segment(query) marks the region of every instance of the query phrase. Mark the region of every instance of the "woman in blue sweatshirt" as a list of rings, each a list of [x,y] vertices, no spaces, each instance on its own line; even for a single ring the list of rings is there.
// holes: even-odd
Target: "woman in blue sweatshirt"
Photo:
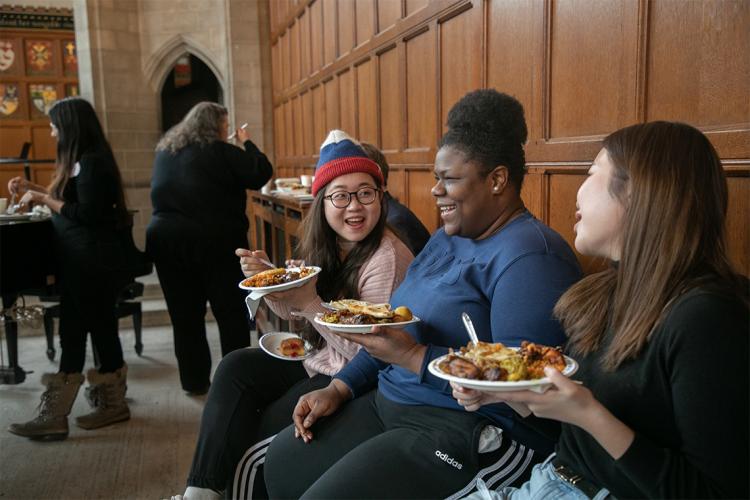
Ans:
[[[382,498],[448,497],[470,491],[478,477],[499,477],[504,485],[518,482],[553,447],[556,428],[548,436],[526,424],[505,404],[490,405],[475,413],[465,412],[452,397],[449,384],[426,371],[430,361],[468,342],[460,317],[465,311],[473,318],[480,340],[518,346],[523,339],[554,346],[563,342],[564,336],[551,311],[559,296],[580,277],[580,268],[571,249],[559,235],[534,218],[524,207],[520,194],[525,168],[523,147],[527,134],[522,105],[511,97],[493,90],[481,90],[465,95],[448,114],[448,130],[441,141],[434,168],[436,183],[432,189],[443,223],[407,271],[406,278],[392,296],[391,304],[408,306],[422,321],[404,330],[376,328],[368,335],[344,335],[365,347],[325,388],[302,396],[294,411],[294,425],[277,435],[266,456],[265,478],[271,498],[338,498],[350,496]]]

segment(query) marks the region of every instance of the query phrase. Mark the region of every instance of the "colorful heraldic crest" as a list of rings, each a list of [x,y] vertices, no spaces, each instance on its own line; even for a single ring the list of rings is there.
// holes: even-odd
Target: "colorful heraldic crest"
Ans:
[[[15,61],[15,51],[13,45],[13,43],[9,40],[0,39],[0,72],[5,72],[9,70],[13,65]]]
[[[34,106],[34,114],[39,115],[46,115],[54,103],[57,99],[57,90],[55,85],[45,84],[29,84],[29,93],[30,99]]]
[[[0,116],[5,117],[10,117],[18,110],[19,104],[19,99],[18,84],[12,83],[0,83]]]
[[[38,75],[54,73],[53,54],[53,42],[46,40],[26,40],[27,67],[29,73]]]
[[[62,40],[63,54],[63,63],[65,75],[74,77],[77,76],[78,69],[76,48],[75,41],[71,40]]]

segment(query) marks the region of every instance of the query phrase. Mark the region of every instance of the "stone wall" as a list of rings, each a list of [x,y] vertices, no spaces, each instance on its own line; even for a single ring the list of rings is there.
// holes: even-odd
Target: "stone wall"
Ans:
[[[110,140],[123,175],[129,207],[138,210],[134,234],[139,245],[143,245],[145,228],[151,216],[150,183],[154,147],[160,135],[160,99],[161,85],[178,57],[188,52],[202,59],[214,72],[223,89],[224,103],[230,110],[231,122],[238,125],[247,121],[255,142],[265,150],[272,151],[270,87],[270,49],[268,43],[268,0],[73,0],[74,14],[79,52],[79,69],[82,95],[94,103]]]

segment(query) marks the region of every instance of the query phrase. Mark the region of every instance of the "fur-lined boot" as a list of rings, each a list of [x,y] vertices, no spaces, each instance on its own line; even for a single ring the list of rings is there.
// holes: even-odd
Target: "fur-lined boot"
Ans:
[[[129,408],[125,399],[127,388],[126,382],[127,372],[127,365],[123,364],[121,368],[114,372],[108,373],[100,373],[95,369],[90,369],[87,374],[89,385],[84,392],[87,400],[94,411],[86,415],[76,417],[76,424],[83,429],[91,430],[130,419]]]
[[[11,424],[7,430],[11,433],[33,439],[46,440],[63,440],[67,438],[69,432],[68,423],[68,417],[80,387],[84,380],[83,374],[77,373],[67,374],[61,373],[50,373],[42,375],[42,383],[46,388],[41,397],[38,416],[28,422]]]

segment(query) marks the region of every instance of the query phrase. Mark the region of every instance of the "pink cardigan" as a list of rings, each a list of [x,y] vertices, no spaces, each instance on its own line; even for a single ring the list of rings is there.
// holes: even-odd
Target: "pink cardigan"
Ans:
[[[388,302],[392,293],[404,278],[407,269],[414,257],[406,245],[390,231],[386,230],[380,245],[370,258],[360,269],[358,287],[360,300],[376,303]],[[313,356],[303,361],[304,366],[310,376],[318,373],[333,376],[356,354],[360,346],[343,339],[328,329],[312,323],[319,333],[326,341],[324,347]],[[266,302],[275,314],[284,319],[288,319],[290,309],[284,302],[276,301],[266,297]],[[320,304],[322,299],[318,298],[305,307],[302,312],[317,313],[326,311]]]

